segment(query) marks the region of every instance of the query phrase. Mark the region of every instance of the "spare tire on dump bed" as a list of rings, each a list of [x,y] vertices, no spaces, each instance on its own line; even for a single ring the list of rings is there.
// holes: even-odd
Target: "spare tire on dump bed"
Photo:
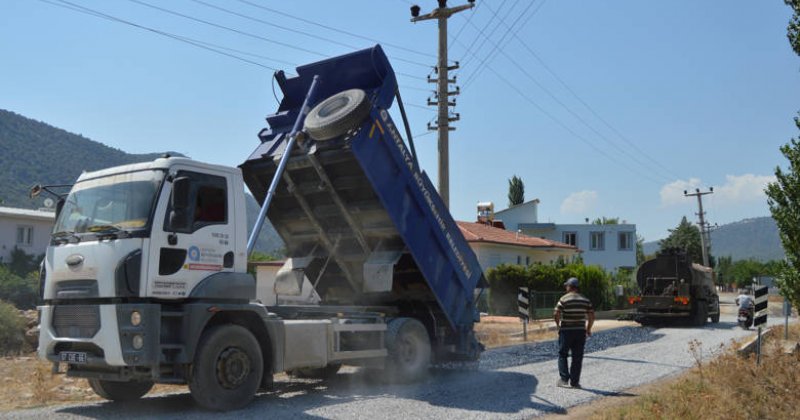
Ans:
[[[306,117],[304,125],[306,132],[315,140],[320,141],[332,139],[345,133],[358,125],[369,113],[371,106],[363,89],[350,89],[338,93],[329,97],[318,104],[310,111]]]

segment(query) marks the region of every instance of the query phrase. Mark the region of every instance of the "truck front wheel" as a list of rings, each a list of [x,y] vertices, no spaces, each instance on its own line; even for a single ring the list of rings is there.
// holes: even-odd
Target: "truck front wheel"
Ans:
[[[431,349],[430,340],[426,329],[422,323],[415,319],[409,318],[398,318],[389,322],[386,333],[386,346],[389,354],[386,367],[387,381],[405,383],[417,381],[426,375],[431,361]]]
[[[261,382],[263,371],[262,353],[258,342],[251,332],[245,328],[237,325],[220,325],[212,328],[204,333],[200,339],[191,370],[189,385],[192,396],[197,404],[207,409],[221,411],[241,408],[252,400]]]
[[[113,401],[131,401],[139,399],[150,391],[154,384],[152,381],[132,381],[126,382],[102,380],[101,379],[91,378],[88,382],[93,391],[99,396],[105,399]]]

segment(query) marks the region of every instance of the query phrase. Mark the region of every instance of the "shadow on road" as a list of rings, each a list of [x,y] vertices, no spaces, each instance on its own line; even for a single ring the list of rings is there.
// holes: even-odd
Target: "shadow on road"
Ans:
[[[652,362],[644,360],[631,359],[627,359],[608,357],[599,356],[585,355],[583,359],[592,359],[603,360],[618,361],[628,363],[643,364],[659,366],[669,367],[681,369],[685,369],[685,366]]]
[[[409,385],[382,385],[377,371],[358,370],[351,373],[341,373],[328,380],[296,380],[276,382],[274,388],[258,395],[252,403],[242,410],[225,414],[226,417],[247,418],[261,418],[267,415],[274,418],[315,419],[331,417],[346,417],[356,414],[359,407],[369,407],[370,411],[375,410],[368,400],[384,398],[425,402],[435,407],[506,415],[531,410],[542,412],[566,414],[566,409],[534,395],[539,382],[535,376],[513,372],[489,371],[436,371],[423,382]],[[135,402],[123,403],[106,402],[88,406],[74,406],[57,409],[56,414],[68,414],[92,418],[138,418],[149,417],[172,418],[180,417],[203,418],[218,418],[220,414],[199,409],[188,392],[150,397]],[[383,401],[374,403],[392,408],[392,403]],[[390,413],[385,413],[387,417],[395,417]],[[358,401],[358,406],[348,404]],[[317,411],[324,413],[316,416]]]

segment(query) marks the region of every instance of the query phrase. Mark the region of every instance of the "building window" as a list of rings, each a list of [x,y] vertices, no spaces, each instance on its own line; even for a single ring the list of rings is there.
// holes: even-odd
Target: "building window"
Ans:
[[[17,226],[16,235],[16,245],[31,246],[33,241],[33,226]]]
[[[564,232],[563,235],[563,243],[573,246],[577,246],[577,233],[575,232]]]
[[[521,265],[521,256],[518,255],[517,258],[516,263],[517,265]]]
[[[530,264],[530,256],[526,256],[525,262],[526,260],[526,266],[529,266]]]
[[[590,250],[604,250],[604,232],[590,232]]]
[[[632,232],[620,232],[618,238],[618,245],[619,250],[633,250],[633,236]]]

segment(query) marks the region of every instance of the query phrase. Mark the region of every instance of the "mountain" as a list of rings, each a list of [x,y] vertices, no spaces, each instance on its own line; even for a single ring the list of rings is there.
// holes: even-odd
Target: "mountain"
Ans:
[[[0,108],[0,192],[0,206],[36,209],[41,207],[45,194],[33,200],[27,195],[31,186],[38,183],[46,185],[71,184],[84,171],[90,171],[115,166],[153,160],[167,153],[173,156],[185,156],[176,152],[137,154],[130,154],[84,137],[20,115]],[[272,253],[282,248],[283,243],[271,225],[267,220],[256,244],[256,250],[266,253]],[[248,227],[252,226],[258,214],[259,206],[253,197],[247,194]]]
[[[764,261],[784,259],[784,252],[780,240],[776,222],[770,217],[750,218],[720,226],[711,232],[711,254],[715,256],[731,256],[734,260],[753,259]],[[644,252],[648,255],[655,253],[659,248],[658,241],[644,242]]]
[[[39,208],[44,197],[34,200],[28,199],[28,191],[33,184],[41,183],[45,185],[70,184],[84,171],[90,171],[113,166],[152,160],[165,153],[130,154],[89,139],[0,108],[0,169],[0,205],[23,208]],[[168,151],[171,155],[182,156],[178,153]]]

